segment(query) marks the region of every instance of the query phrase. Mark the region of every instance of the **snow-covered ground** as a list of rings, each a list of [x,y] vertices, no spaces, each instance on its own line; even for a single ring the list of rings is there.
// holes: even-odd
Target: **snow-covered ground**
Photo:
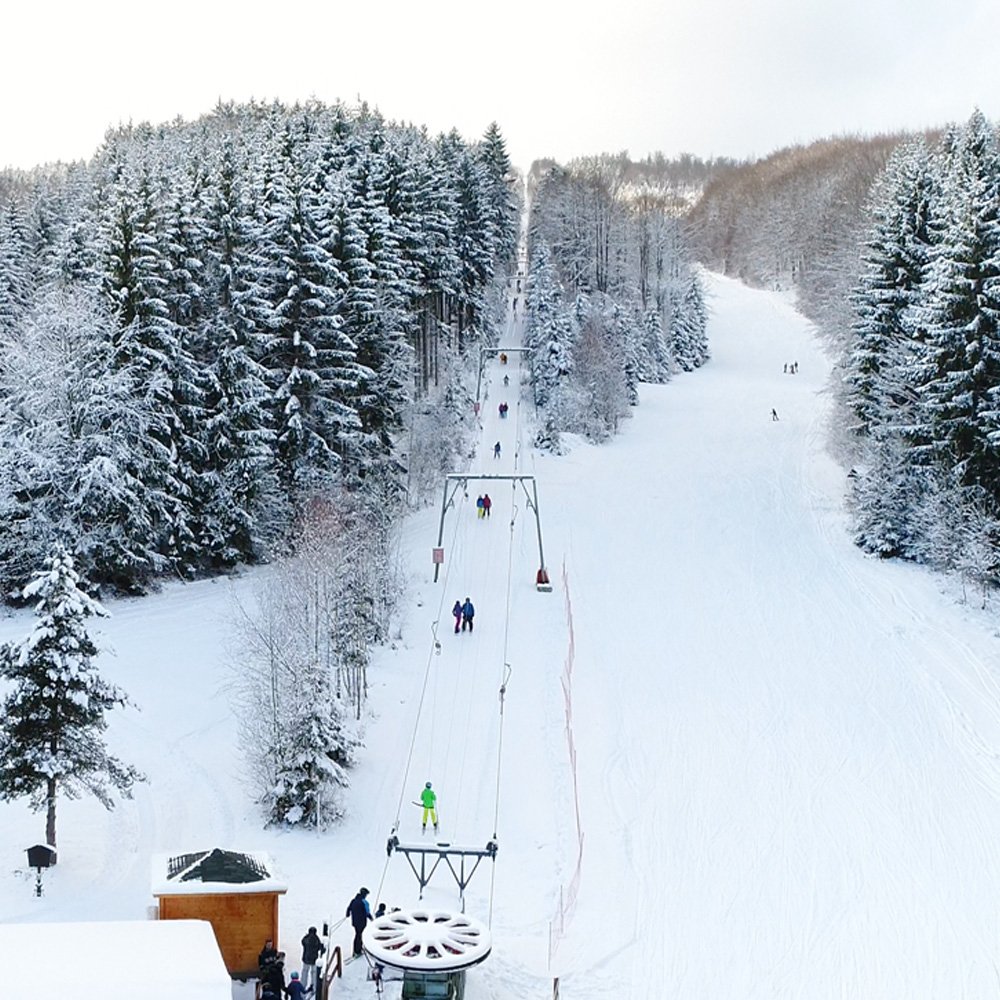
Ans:
[[[414,905],[417,883],[399,854],[387,859],[384,845],[398,817],[401,841],[421,840],[416,798],[427,779],[440,794],[442,841],[482,847],[496,831],[500,855],[477,871],[467,894],[467,912],[493,924],[494,954],[469,976],[469,1000],[547,996],[557,975],[563,997],[795,998],[978,999],[1000,993],[1000,694],[997,635],[990,614],[958,604],[939,579],[914,567],[869,560],[850,544],[842,501],[844,476],[824,451],[829,364],[808,324],[778,297],[710,277],[712,362],[664,387],[649,387],[620,437],[599,449],[577,442],[559,459],[530,450],[530,402],[518,402],[519,360],[490,362],[480,450],[469,471],[534,474],[553,593],[535,592],[538,546],[534,518],[519,485],[494,480],[458,493],[445,519],[442,583],[432,583],[439,506],[410,518],[404,538],[411,581],[400,638],[370,668],[372,717],[344,823],[326,834],[263,831],[242,783],[228,691],[233,666],[226,652],[230,600],[251,598],[256,576],[169,587],[151,599],[113,604],[101,638],[117,651],[100,666],[142,709],[112,714],[112,751],[147,772],[150,782],[110,815],[92,801],[59,803],[59,863],[36,900],[22,849],[41,839],[45,821],[20,805],[0,805],[0,921],[142,920],[149,906],[149,855],[221,847],[268,852],[291,887],[281,906],[281,945],[297,968],[298,942],[310,923],[337,922],[360,884],[391,905]],[[450,608],[467,595],[478,608],[474,634],[453,635]],[[424,900],[455,907],[454,887],[440,870]],[[343,995],[370,996],[361,962],[347,967]],[[476,519],[474,498],[485,488],[495,502],[489,521]],[[26,616],[0,621],[0,640],[26,633]],[[576,753],[576,782],[567,739],[567,705]],[[499,689],[506,682],[501,749]],[[341,925],[334,938],[349,947],[350,929]],[[495,409],[506,398],[512,409],[504,422]]]

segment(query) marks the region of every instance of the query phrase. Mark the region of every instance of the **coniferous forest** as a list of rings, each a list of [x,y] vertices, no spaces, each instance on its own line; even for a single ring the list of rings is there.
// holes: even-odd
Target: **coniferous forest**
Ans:
[[[225,105],[196,122],[113,130],[91,162],[0,176],[0,590],[15,596],[57,541],[74,554],[79,572],[93,584],[135,593],[160,574],[190,577],[289,550],[310,504],[351,493],[352,520],[371,521],[448,468],[463,438],[455,423],[465,403],[459,367],[470,347],[494,336],[497,295],[513,258],[519,202],[502,135],[494,125],[478,143],[391,123],[367,109],[314,104]]]
[[[1000,155],[995,128],[977,111],[963,127],[950,128],[936,144],[919,139],[899,145],[872,191],[870,228],[861,252],[861,273],[852,299],[855,319],[844,366],[851,428],[861,443],[854,477],[857,537],[863,547],[884,556],[901,556],[960,573],[984,589],[998,582],[1000,534]]]

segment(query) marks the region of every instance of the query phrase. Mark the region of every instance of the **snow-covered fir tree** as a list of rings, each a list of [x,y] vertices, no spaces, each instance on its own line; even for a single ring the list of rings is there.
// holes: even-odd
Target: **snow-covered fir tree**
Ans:
[[[133,785],[142,775],[110,754],[102,738],[107,727],[106,712],[128,703],[124,692],[100,678],[92,662],[98,651],[86,629],[86,618],[107,613],[83,591],[70,554],[58,544],[24,592],[24,599],[34,600],[37,623],[26,639],[0,648],[0,674],[13,685],[4,702],[4,717],[0,725],[0,796],[8,800],[26,796],[34,809],[46,811],[46,843],[56,847],[56,808],[59,795],[76,798],[85,793],[93,795],[107,808],[113,808],[115,792],[130,798]]]

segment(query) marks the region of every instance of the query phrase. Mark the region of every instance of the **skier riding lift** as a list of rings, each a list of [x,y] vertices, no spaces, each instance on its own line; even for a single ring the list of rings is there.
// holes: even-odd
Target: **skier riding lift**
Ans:
[[[433,824],[434,832],[438,833],[438,822],[436,810],[436,794],[432,789],[432,784],[429,780],[425,785],[420,797],[423,808],[422,823],[422,832],[426,832],[427,819],[429,814]]]

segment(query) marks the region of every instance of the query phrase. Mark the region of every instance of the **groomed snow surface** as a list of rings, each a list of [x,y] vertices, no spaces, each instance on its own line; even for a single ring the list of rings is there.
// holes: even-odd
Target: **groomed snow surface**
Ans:
[[[489,364],[481,444],[470,470],[536,475],[546,558],[555,591],[536,593],[537,537],[522,491],[508,482],[472,483],[446,517],[444,583],[432,583],[439,504],[409,519],[403,543],[410,577],[400,638],[378,654],[370,671],[372,716],[343,824],[328,833],[263,831],[240,775],[235,719],[229,708],[231,599],[251,600],[262,571],[227,580],[172,586],[146,600],[113,603],[99,639],[116,650],[100,666],[142,709],[111,714],[111,750],[148,773],[149,782],[110,815],[92,800],[59,805],[59,863],[36,900],[22,849],[43,839],[44,820],[21,803],[0,806],[0,920],[21,922],[144,919],[150,904],[150,856],[220,848],[270,853],[290,891],[282,898],[280,945],[296,969],[306,927],[339,920],[360,885],[390,906],[417,907],[417,883],[401,855],[386,858],[385,844],[398,815],[400,841],[433,843],[413,802],[428,779],[440,796],[440,841],[481,848],[497,832],[497,862],[484,861],[467,891],[467,912],[491,926],[493,954],[467,976],[469,999],[547,997],[558,975],[563,998],[603,998],[972,1000],[1000,995],[1000,690],[994,614],[958,603],[950,583],[914,567],[869,559],[851,545],[843,503],[844,473],[825,452],[829,365],[810,326],[778,297],[710,276],[712,360],[703,370],[642,391],[642,403],[617,439],[599,448],[571,440],[569,454],[556,458],[531,451],[530,402],[518,398],[519,355]],[[419,906],[457,909],[455,886],[442,867]],[[339,992],[350,998],[373,995],[363,960],[348,966]],[[453,635],[450,606],[468,596],[477,608],[474,634]],[[489,521],[476,519],[474,500],[484,487],[495,501]],[[0,640],[25,634],[27,615],[0,622]],[[141,959],[122,952],[118,978],[140,978]],[[106,995],[104,969],[93,993],[75,983],[76,1000]],[[566,723],[568,704],[576,756],[574,782]],[[501,753],[498,692],[506,678]],[[334,939],[349,950],[351,929],[341,924]],[[496,406],[507,399],[511,416],[501,422]]]

